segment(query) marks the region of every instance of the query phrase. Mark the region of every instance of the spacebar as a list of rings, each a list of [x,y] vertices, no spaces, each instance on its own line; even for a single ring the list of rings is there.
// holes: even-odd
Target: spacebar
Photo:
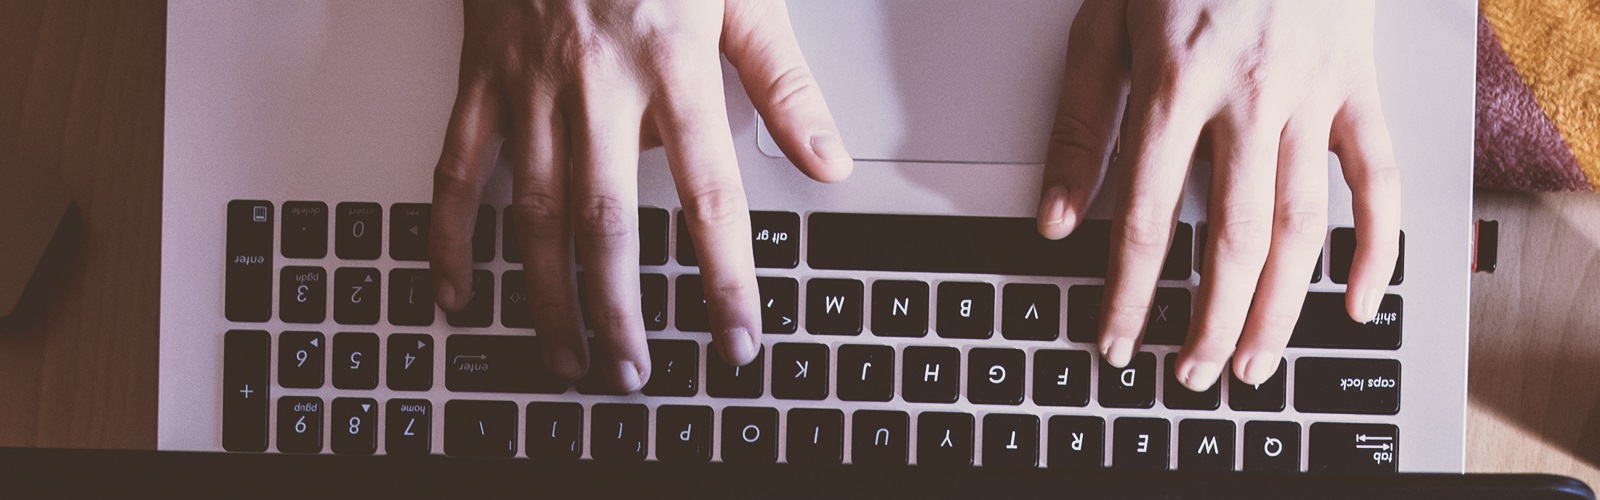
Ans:
[[[959,216],[824,213],[812,213],[808,225],[808,265],[814,269],[986,274],[1073,277],[1102,277],[1106,276],[1110,234],[1109,220],[1086,220],[1067,238],[1052,241],[1038,234],[1035,219]],[[1165,279],[1186,279],[1189,275],[1189,248],[1192,231],[1188,224],[1180,224],[1161,275]]]

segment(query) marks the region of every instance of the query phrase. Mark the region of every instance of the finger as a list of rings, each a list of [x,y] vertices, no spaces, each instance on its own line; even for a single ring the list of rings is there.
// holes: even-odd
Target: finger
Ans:
[[[1187,89],[1177,89],[1177,79],[1148,68],[1144,75],[1136,67],[1132,74],[1128,115],[1124,120],[1122,136],[1127,157],[1119,161],[1126,174],[1122,199],[1117,207],[1112,226],[1106,292],[1101,314],[1100,349],[1107,362],[1118,367],[1126,366],[1138,348],[1158,276],[1168,251],[1185,180],[1206,111],[1191,107]]]
[[[754,106],[764,119],[777,145],[793,163],[809,176],[819,181],[832,182],[844,179],[853,170],[853,161],[844,147],[836,124],[796,40],[784,2],[780,1],[729,2],[724,19],[724,35],[722,49],[738,72],[742,83]]]
[[[539,105],[515,122],[509,144],[514,163],[513,184],[516,231],[514,235],[518,240],[535,330],[541,338],[547,364],[555,375],[570,381],[582,377],[589,366],[588,346],[581,328],[579,307],[576,297],[574,260],[567,191],[569,166],[565,122],[547,105]]]
[[[589,326],[607,358],[604,362],[608,377],[617,389],[628,392],[640,389],[648,378],[651,370],[642,317],[639,277],[638,193],[637,189],[640,125],[643,107],[638,98],[626,92],[616,92],[611,84],[587,81],[580,85],[577,109],[569,111],[569,121],[572,125],[572,218],[584,274],[590,317]]]
[[[463,76],[438,162],[435,169],[430,229],[429,254],[435,282],[437,303],[446,311],[457,311],[466,306],[471,298],[472,284],[472,255],[471,240],[482,189],[492,171],[501,137],[498,127],[502,113],[497,100],[482,79]]]
[[[1247,384],[1261,384],[1274,374],[1299,316],[1308,286],[1308,275],[1320,253],[1325,238],[1327,221],[1328,128],[1331,117],[1292,118],[1281,135],[1276,182],[1276,201],[1273,209],[1272,244],[1234,357],[1233,370],[1236,377]]]
[[[1374,318],[1391,279],[1400,250],[1401,191],[1399,170],[1396,165],[1388,129],[1382,113],[1374,83],[1367,91],[1358,93],[1349,99],[1335,117],[1331,137],[1335,152],[1340,159],[1346,181],[1350,188],[1357,241],[1347,288],[1347,311],[1354,321],[1367,322]]]
[[[1071,30],[1064,79],[1047,153],[1038,216],[1038,231],[1047,238],[1060,239],[1071,233],[1099,190],[1119,113],[1122,108],[1128,70],[1128,48],[1125,18],[1126,3],[1120,2],[1088,2],[1080,10]]]
[[[740,366],[753,360],[760,344],[759,296],[755,277],[749,211],[743,190],[725,111],[724,100],[716,79],[720,78],[720,67],[714,55],[680,70],[696,83],[669,89],[658,100],[654,111],[675,180],[689,230],[695,242],[715,345],[727,363]]]

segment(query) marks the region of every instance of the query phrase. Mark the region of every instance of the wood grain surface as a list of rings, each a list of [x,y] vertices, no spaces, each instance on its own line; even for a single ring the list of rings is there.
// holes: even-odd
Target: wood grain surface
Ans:
[[[154,448],[156,411],[165,3],[160,1],[0,1],[0,182],[8,168],[58,169],[79,211],[43,282],[44,307],[18,331],[0,332],[0,446],[107,448]],[[1501,221],[1500,271],[1474,276],[1468,463],[1470,471],[1543,472],[1571,475],[1600,486],[1600,240],[1600,195],[1535,195],[1479,193],[1478,217]]]

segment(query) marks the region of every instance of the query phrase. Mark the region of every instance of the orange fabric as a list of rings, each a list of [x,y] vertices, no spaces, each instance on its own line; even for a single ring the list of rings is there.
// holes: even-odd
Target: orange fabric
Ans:
[[[1495,30],[1505,51],[1543,109],[1564,137],[1591,185],[1600,191],[1600,0],[1482,0],[1481,8]]]

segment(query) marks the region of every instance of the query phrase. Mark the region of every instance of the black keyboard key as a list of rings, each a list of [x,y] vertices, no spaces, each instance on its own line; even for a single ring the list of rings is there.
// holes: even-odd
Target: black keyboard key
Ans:
[[[1069,236],[1060,240],[1047,240],[1037,233],[1036,219],[956,216],[814,213],[809,216],[808,265],[817,269],[921,272],[1074,277],[1105,277],[1110,246],[1110,222],[1105,220],[1085,220]],[[1172,280],[1186,279],[1190,275],[1192,230],[1187,223],[1179,223],[1160,278]]]
[[[772,395],[780,399],[821,400],[827,397],[829,389],[828,374],[830,367],[828,346],[820,344],[778,343],[773,346],[772,383]]]
[[[646,331],[658,331],[665,330],[668,324],[667,309],[668,280],[663,274],[641,274],[640,278],[641,290],[641,307]]]
[[[591,454],[595,460],[612,461],[640,462],[644,460],[648,452],[648,435],[649,415],[646,406],[635,404],[623,404],[601,403],[592,406],[592,427],[590,440]]]
[[[688,332],[710,332],[708,307],[704,293],[703,282],[701,276],[696,274],[686,274],[676,277],[676,293],[674,313],[677,330]]]
[[[1281,361],[1273,376],[1261,384],[1255,385],[1246,384],[1231,375],[1227,375],[1229,382],[1229,407],[1236,411],[1279,412],[1285,410],[1285,395],[1288,361]]]
[[[894,337],[922,337],[927,334],[929,315],[928,309],[929,299],[929,287],[927,283],[918,281],[878,280],[872,284],[872,330],[875,335]]]
[[[268,427],[270,393],[269,366],[271,339],[267,332],[236,330],[227,332],[224,337],[224,360],[222,388],[222,439],[224,449],[228,451],[253,452],[266,451],[268,444]]]
[[[707,355],[706,379],[707,377],[706,391],[708,395],[718,398],[754,399],[763,396],[765,381],[764,373],[765,363],[765,348],[758,348],[757,356],[749,364],[737,367],[728,365],[720,356]]]
[[[510,263],[521,263],[520,244],[518,237],[515,214],[515,207],[509,206],[503,210],[502,225],[502,246],[501,251],[503,261]]]
[[[374,260],[381,256],[383,238],[382,209],[380,205],[373,203],[344,202],[337,205],[335,209],[335,253],[338,258],[348,260]]]
[[[985,348],[974,348],[968,352],[967,400],[973,403],[1013,405],[1020,404],[1023,397],[1026,359],[1025,352],[1017,349]]]
[[[427,261],[429,257],[428,245],[430,230],[431,205],[414,203],[396,203],[391,206],[391,211],[389,251],[391,258],[398,261]]]
[[[1338,358],[1299,358],[1296,362],[1295,398],[1294,405],[1297,411],[1304,413],[1331,413],[1393,415],[1399,412],[1401,366],[1398,360]]]
[[[447,455],[458,457],[502,458],[514,456],[516,452],[517,430],[517,407],[515,403],[507,401],[451,400],[446,403],[444,419],[444,450]]]
[[[482,328],[489,327],[493,322],[493,310],[495,298],[494,291],[494,276],[492,272],[487,270],[475,270],[471,273],[472,279],[472,295],[466,307],[459,311],[445,314],[447,323],[453,326]]]
[[[1387,424],[1321,423],[1311,423],[1309,441],[1309,472],[1350,473],[1393,473],[1397,471],[1399,437],[1397,426]]]
[[[418,399],[392,399],[387,402],[386,414],[385,451],[387,455],[404,456],[428,455],[432,450],[432,410],[431,401]]]
[[[1048,424],[1048,450],[1047,466],[1054,469],[1082,470],[1104,468],[1105,422],[1101,417],[1056,415],[1050,418]]]
[[[1102,359],[1099,364],[1099,402],[1101,406],[1111,408],[1153,408],[1155,400],[1156,362],[1154,353],[1137,352],[1126,368],[1119,369],[1111,366]]]
[[[786,334],[795,333],[798,328],[798,281],[792,278],[774,277],[760,277],[757,279],[762,309],[762,328],[764,333],[775,334]]]
[[[379,349],[379,340],[376,334],[365,332],[339,332],[333,338],[332,381],[334,388],[350,390],[374,390],[378,385],[380,360]]]
[[[905,412],[873,410],[857,410],[852,415],[853,432],[851,463],[857,465],[906,465],[908,457],[908,440],[909,417]]]
[[[657,408],[656,459],[664,463],[708,463],[712,455],[713,414],[710,407],[698,406],[663,405]],[[724,441],[724,462],[728,461],[726,452],[727,442]]]
[[[280,386],[288,388],[320,388],[324,383],[324,350],[326,343],[323,334],[318,332],[298,331],[287,331],[279,335],[278,377]]]
[[[433,382],[433,341],[430,336],[422,334],[393,334],[387,338],[387,369],[386,373],[387,385],[391,390],[406,391],[425,391],[431,389]]]
[[[541,338],[523,335],[458,335],[450,335],[446,341],[445,385],[449,391],[460,392],[559,394],[566,391],[568,384],[547,370],[544,358]],[[391,353],[391,370],[395,359]]]
[[[843,412],[836,409],[814,409],[799,408],[789,410],[787,418],[785,447],[786,449],[785,460],[791,464],[836,465],[842,463],[844,422]]]
[[[937,321],[936,330],[939,336],[946,338],[984,339],[991,337],[993,333],[993,316],[995,308],[994,288],[992,284],[971,282],[946,282],[938,284]]]
[[[1191,293],[1185,288],[1164,288],[1156,288],[1148,314],[1143,343],[1150,345],[1183,345],[1189,328],[1191,304]],[[1068,289],[1068,313],[1067,324],[1069,340],[1082,343],[1097,343],[1104,288],[1099,285],[1076,285]]]
[[[322,451],[323,402],[319,397],[287,396],[278,399],[277,434],[277,451],[284,453],[318,453]]]
[[[1328,274],[1333,282],[1339,284],[1347,284],[1348,282],[1357,242],[1357,236],[1354,228],[1340,227],[1332,230],[1330,238],[1330,251]],[[1402,230],[1399,236],[1399,252],[1393,273],[1391,278],[1390,285],[1397,285],[1403,282],[1404,276],[1405,252],[1405,234]]]
[[[1038,284],[1012,283],[1004,286],[1001,317],[1001,333],[1004,338],[1014,340],[1055,340],[1059,338],[1061,323],[1060,319],[1061,305],[1060,288],[1052,284]]]
[[[808,280],[806,312],[807,329],[810,333],[826,335],[859,335],[862,329],[864,289],[862,281],[849,279],[819,279]]]
[[[380,305],[382,285],[382,274],[375,268],[341,268],[336,270],[334,275],[333,308],[335,321],[340,324],[353,325],[376,325],[380,318]]]
[[[485,263],[494,261],[496,232],[497,228],[496,221],[496,212],[493,207],[481,204],[474,225],[474,233],[472,237],[472,246],[473,262]]]
[[[367,398],[335,398],[332,403],[330,442],[330,449],[337,454],[370,455],[376,453],[377,439],[378,406],[375,399]]]
[[[1173,409],[1204,410],[1217,410],[1220,406],[1221,383],[1214,383],[1204,392],[1194,392],[1185,386],[1177,379],[1175,365],[1178,353],[1168,353],[1165,358],[1165,381],[1163,393],[1163,403],[1166,408]]]
[[[647,266],[655,266],[666,265],[668,258],[668,249],[669,215],[666,209],[641,207],[638,211],[639,223],[640,265]]]
[[[1291,347],[1365,349],[1380,349],[1395,350],[1401,346],[1404,302],[1400,295],[1388,294],[1381,299],[1378,313],[1372,321],[1365,323],[1358,323],[1350,318],[1345,305],[1345,293],[1312,292],[1307,295],[1289,343]]]
[[[319,259],[325,257],[327,252],[328,226],[328,210],[324,202],[290,201],[283,204],[282,227],[282,255],[287,258]]]
[[[502,274],[501,283],[501,323],[504,328],[527,329],[533,329],[533,316],[525,279],[523,271],[507,271]]]
[[[849,401],[875,401],[886,402],[892,398],[894,390],[893,383],[895,371],[895,352],[893,347],[878,345],[844,345],[838,347],[838,399]]]
[[[225,317],[231,322],[265,322],[271,318],[272,300],[273,241],[272,204],[266,201],[234,200],[228,204],[225,267]]]
[[[647,396],[665,396],[688,397],[697,395],[699,391],[700,344],[692,340],[677,340],[651,339],[647,341],[652,369],[649,380],[641,391]]]
[[[752,240],[755,266],[759,268],[794,268],[798,265],[800,240],[800,220],[797,214],[789,212],[752,211],[750,215],[752,230]],[[680,211],[677,218],[678,238],[677,251],[678,261],[685,266],[698,266],[698,256],[695,252],[695,244],[688,229],[684,213]]]
[[[1235,425],[1231,420],[1214,420],[1186,419],[1179,422],[1178,453],[1178,469],[1183,471],[1224,472],[1233,470],[1234,459]]]
[[[286,266],[280,271],[280,319],[287,323],[322,323],[326,318],[327,277],[325,270],[319,267]]]
[[[951,412],[923,412],[917,416],[917,465],[922,466],[971,466],[974,461],[974,418],[971,414]]]
[[[1265,421],[1252,421],[1246,423],[1244,429],[1243,449],[1244,453],[1243,470],[1253,472],[1300,472],[1300,448],[1301,428],[1298,422]]]
[[[582,405],[570,402],[532,402],[527,405],[526,452],[528,457],[536,460],[565,461],[576,461],[582,456],[584,418]]]
[[[726,463],[735,463],[768,464],[776,462],[778,445],[778,411],[772,408],[742,407],[727,407],[723,411],[721,460]]]
[[[1115,419],[1112,458],[1112,466],[1121,469],[1146,470],[1167,470],[1169,466],[1169,456],[1170,424],[1166,419],[1156,418],[1123,417]]]
[[[1039,418],[1034,415],[1002,414],[991,413],[984,417],[983,467],[1030,468],[1038,466]]]
[[[435,318],[434,284],[429,269],[402,269],[397,268],[389,271],[388,310],[388,323],[399,326],[431,326]]]
[[[1071,406],[1082,407],[1087,405],[1089,400],[1091,355],[1085,351],[1049,350],[1039,350],[1034,353],[1033,403],[1044,406]]]
[[[937,403],[955,403],[959,394],[959,379],[961,372],[961,354],[958,349],[951,347],[917,346],[907,346],[904,351],[901,397],[908,402]]]

